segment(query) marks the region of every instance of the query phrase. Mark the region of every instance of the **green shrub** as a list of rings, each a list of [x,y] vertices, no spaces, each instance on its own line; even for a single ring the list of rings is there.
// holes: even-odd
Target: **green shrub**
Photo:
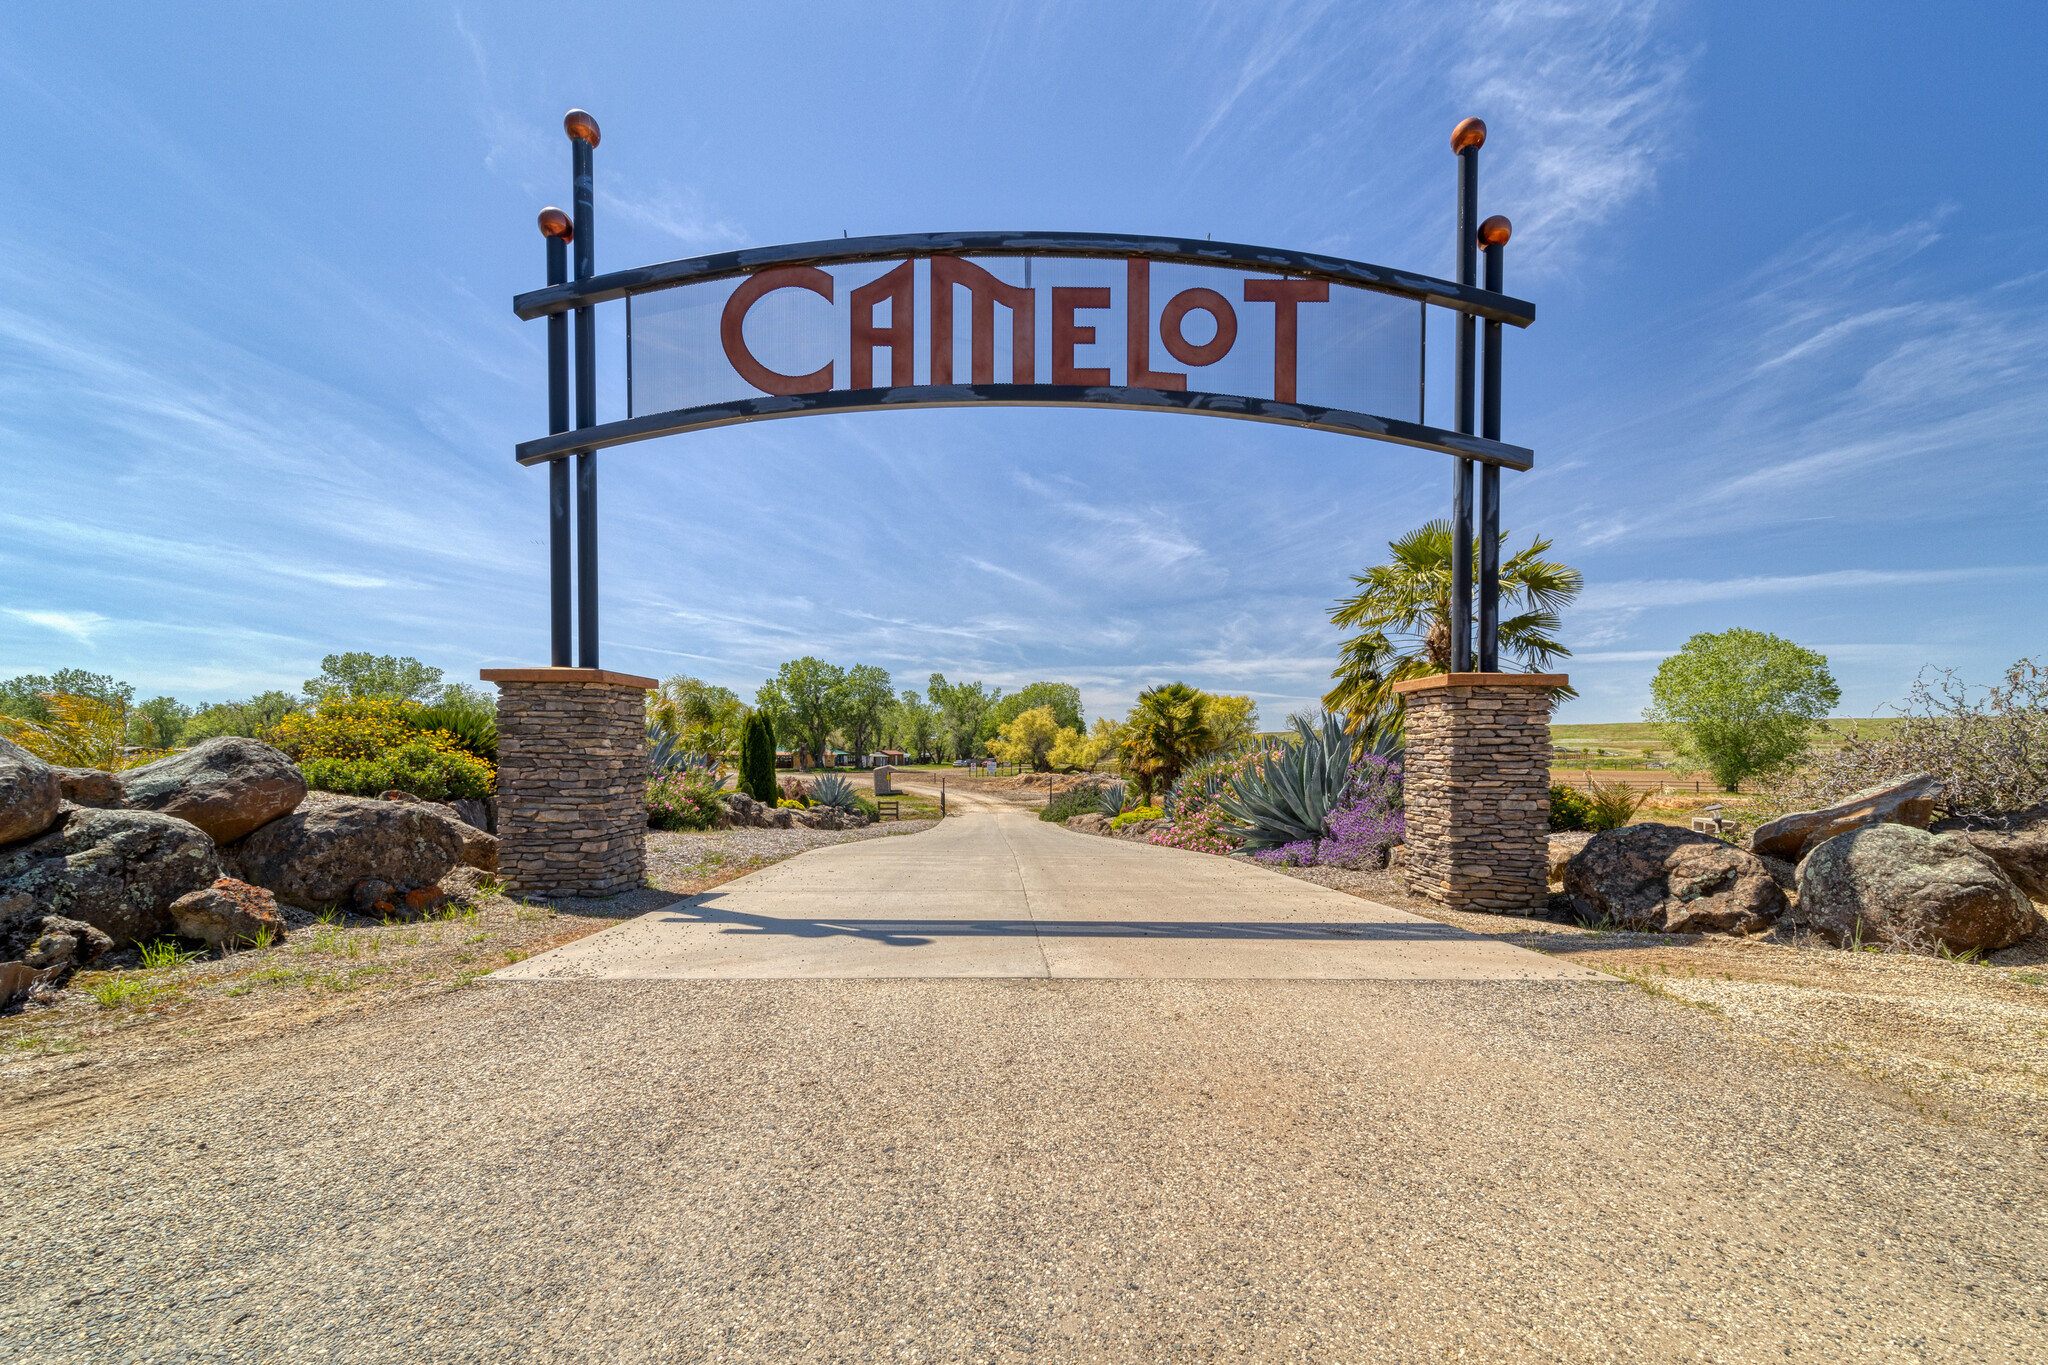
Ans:
[[[758,801],[771,804],[778,800],[775,773],[775,738],[772,719],[765,711],[756,711],[749,719],[742,735],[738,781],[739,788]]]
[[[1111,830],[1117,830],[1139,821],[1164,817],[1163,809],[1156,806],[1141,806],[1118,815],[1110,823]]]
[[[667,830],[705,830],[715,827],[725,810],[716,784],[702,771],[681,772],[671,771],[650,779],[647,792],[648,823],[651,827]]]
[[[1591,791],[1588,800],[1592,811],[1587,827],[1597,832],[1619,828],[1628,824],[1648,800],[1650,792],[1634,790],[1619,782],[1602,786],[1587,771],[1586,778]]]
[[[422,708],[407,701],[323,701],[315,711],[290,713],[261,737],[296,761],[311,788],[346,794],[374,796],[391,789],[402,790],[427,800],[478,799],[491,795],[495,787],[495,765],[467,749],[455,734],[419,724]]]
[[[856,794],[854,799],[855,805],[868,819],[871,823],[880,819],[879,807],[873,799],[867,796]]]
[[[444,731],[468,752],[495,763],[497,759],[498,734],[495,708],[483,705],[437,703],[414,712],[410,718],[419,729]]]
[[[1097,811],[1101,798],[1101,784],[1084,782],[1054,796],[1039,817],[1044,821],[1063,823],[1070,817]]]
[[[1567,784],[1555,783],[1549,787],[1549,828],[1551,832],[1584,831],[1592,828],[1593,810],[1592,803],[1586,796]]]

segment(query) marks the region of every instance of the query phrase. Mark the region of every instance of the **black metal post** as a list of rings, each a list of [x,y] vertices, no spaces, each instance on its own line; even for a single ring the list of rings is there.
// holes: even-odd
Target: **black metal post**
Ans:
[[[549,461],[550,660],[550,667],[569,667],[572,663],[572,557],[570,472],[566,457]],[[550,314],[547,323],[549,393],[549,429],[552,434],[570,430],[568,317],[565,313]],[[555,285],[568,281],[568,240],[573,231],[569,216],[552,206],[540,213],[540,228],[546,236],[548,284]]]
[[[1454,470],[1452,531],[1451,672],[1466,672],[1472,669],[1472,582],[1474,461],[1459,459]],[[1477,232],[1478,152],[1485,139],[1485,125],[1478,119],[1465,119],[1453,130],[1452,147],[1459,160],[1459,186],[1457,219],[1457,282],[1468,287],[1477,284]],[[1459,312],[1454,370],[1455,400],[1454,426],[1461,434],[1475,433],[1475,318],[1469,313]]]
[[[577,666],[589,669],[599,668],[599,643],[596,451],[587,450],[576,453]],[[582,110],[571,110],[564,121],[572,146],[574,233],[574,278],[580,282],[594,275],[593,228],[593,151],[600,138],[596,121]],[[576,424],[578,430],[596,425],[596,370],[594,309],[584,306],[574,311]]]
[[[1488,463],[1481,474],[1479,514],[1479,672],[1499,672],[1500,576],[1500,468]],[[1503,333],[1500,322],[1485,322],[1482,367],[1481,435],[1498,441],[1500,432]],[[1483,224],[1477,238],[1485,250],[1485,287],[1496,294],[1503,290],[1504,250],[1512,229],[1505,216],[1494,215]]]

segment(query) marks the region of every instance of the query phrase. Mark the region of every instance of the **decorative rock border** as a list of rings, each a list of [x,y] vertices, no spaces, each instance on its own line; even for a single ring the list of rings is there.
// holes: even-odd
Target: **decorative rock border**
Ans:
[[[1454,909],[1523,915],[1547,903],[1550,689],[1567,684],[1567,675],[1478,673],[1451,673],[1396,683],[1394,690],[1405,697],[1407,744],[1404,772],[1406,827],[1402,874],[1410,891]]]
[[[483,669],[479,677],[498,686],[499,769],[498,792],[499,874],[516,894],[556,898],[611,897],[643,886],[646,866],[646,749],[643,693],[657,686],[654,679],[594,668]]]

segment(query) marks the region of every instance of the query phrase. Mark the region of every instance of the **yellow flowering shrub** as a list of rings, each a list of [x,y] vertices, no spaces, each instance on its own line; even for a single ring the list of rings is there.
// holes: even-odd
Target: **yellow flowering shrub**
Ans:
[[[419,704],[393,700],[327,701],[314,710],[289,714],[261,738],[292,757],[313,789],[372,796],[387,790],[404,790],[427,800],[485,797],[495,789],[495,767],[487,760],[469,752],[451,732],[419,725]]]

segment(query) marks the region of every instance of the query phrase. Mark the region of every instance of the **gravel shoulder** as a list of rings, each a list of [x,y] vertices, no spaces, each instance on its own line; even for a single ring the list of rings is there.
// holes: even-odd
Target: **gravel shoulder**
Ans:
[[[1293,876],[1618,975],[1642,991],[1696,1008],[1727,1033],[1789,1057],[1832,1064],[1875,1084],[1918,1112],[1976,1123],[2048,1149],[2048,933],[1974,963],[1902,954],[1848,952],[1782,931],[1750,938],[1628,933],[1536,920],[1449,911],[1410,895],[1392,873],[1334,868],[1274,868]]]

